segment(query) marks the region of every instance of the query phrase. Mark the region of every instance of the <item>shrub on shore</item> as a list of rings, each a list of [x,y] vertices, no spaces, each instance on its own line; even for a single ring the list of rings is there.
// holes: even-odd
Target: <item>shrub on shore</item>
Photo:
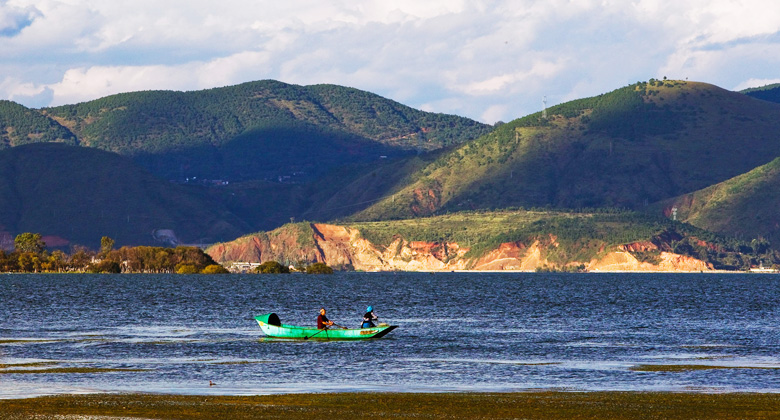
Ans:
[[[226,274],[230,272],[222,266],[218,264],[212,264],[207,266],[200,272],[203,274]]]
[[[179,264],[176,268],[176,273],[179,274],[197,274],[198,270],[196,266],[192,264]]]
[[[267,274],[283,274],[290,273],[290,269],[286,266],[283,265],[276,261],[266,261],[256,268],[255,271],[256,273]]]
[[[333,274],[335,271],[324,263],[318,262],[307,266],[306,271],[307,274]]]

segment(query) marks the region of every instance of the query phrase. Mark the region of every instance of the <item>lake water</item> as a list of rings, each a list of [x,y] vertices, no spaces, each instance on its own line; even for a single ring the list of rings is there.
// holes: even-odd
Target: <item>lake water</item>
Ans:
[[[712,392],[780,392],[780,275],[736,274],[342,273],[331,276],[283,275],[0,275],[0,399],[63,393],[144,391],[166,393],[247,395],[298,392],[365,391],[410,391],[431,392],[551,390],[655,390]],[[275,311],[284,323],[313,325],[319,308],[325,306],[331,319],[344,326],[357,327],[367,304],[373,305],[380,321],[400,326],[384,338],[362,342],[266,339],[252,316]],[[651,371],[647,365],[662,367],[664,371]]]

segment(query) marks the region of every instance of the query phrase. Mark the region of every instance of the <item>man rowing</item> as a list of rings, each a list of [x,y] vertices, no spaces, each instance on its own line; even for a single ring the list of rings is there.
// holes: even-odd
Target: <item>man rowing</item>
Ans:
[[[335,324],[327,318],[325,308],[321,308],[319,316],[317,318],[317,328],[319,329],[323,329],[329,326],[331,326]]]

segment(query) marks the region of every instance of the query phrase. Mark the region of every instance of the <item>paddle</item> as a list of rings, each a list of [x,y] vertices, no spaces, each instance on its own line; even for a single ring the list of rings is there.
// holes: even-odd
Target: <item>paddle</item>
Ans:
[[[343,329],[347,329],[349,328],[333,323],[332,325],[336,326]]]
[[[324,328],[322,329],[316,333],[311,335],[312,336],[304,336],[304,340],[307,340],[312,337],[322,332],[327,330],[327,328]]]

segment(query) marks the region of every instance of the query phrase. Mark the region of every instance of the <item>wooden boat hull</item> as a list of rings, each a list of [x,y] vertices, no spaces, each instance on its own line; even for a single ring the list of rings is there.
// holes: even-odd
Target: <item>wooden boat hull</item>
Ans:
[[[254,317],[264,333],[269,337],[291,339],[334,340],[362,340],[383,337],[398,326],[385,325],[368,328],[342,329],[333,328],[319,329],[315,327],[305,327],[282,324],[280,323],[278,316],[274,313],[259,315]]]

